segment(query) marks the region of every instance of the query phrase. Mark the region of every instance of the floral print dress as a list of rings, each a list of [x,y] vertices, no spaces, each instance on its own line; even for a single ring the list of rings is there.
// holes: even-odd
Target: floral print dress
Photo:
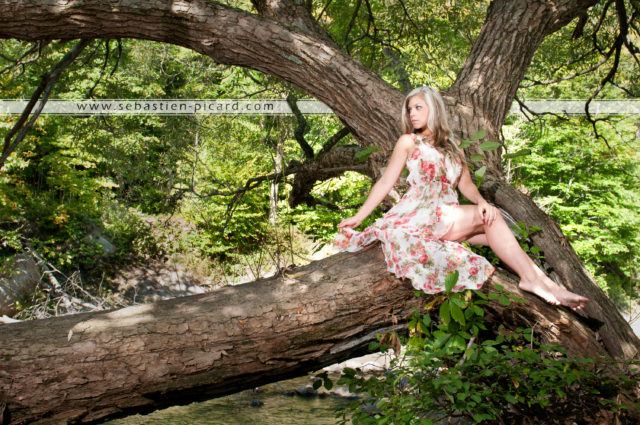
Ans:
[[[388,269],[400,278],[409,278],[416,289],[429,293],[441,292],[445,290],[444,282],[447,275],[455,270],[459,271],[459,278],[454,290],[477,289],[492,275],[494,268],[484,257],[478,256],[459,243],[440,239],[451,229],[456,211],[459,205],[456,187],[462,169],[461,165],[445,156],[430,144],[418,136],[412,134],[416,147],[405,163],[409,173],[407,180],[410,186],[400,201],[382,217],[361,232],[347,228],[341,229],[333,243],[342,250],[354,252],[377,240],[381,241]]]

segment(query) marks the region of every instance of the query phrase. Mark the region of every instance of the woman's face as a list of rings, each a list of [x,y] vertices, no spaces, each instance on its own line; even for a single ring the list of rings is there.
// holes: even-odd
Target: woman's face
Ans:
[[[427,126],[427,122],[429,114],[429,110],[427,105],[422,95],[417,95],[412,97],[411,97],[407,103],[407,113],[411,123],[412,123],[414,129],[421,129],[426,130]]]

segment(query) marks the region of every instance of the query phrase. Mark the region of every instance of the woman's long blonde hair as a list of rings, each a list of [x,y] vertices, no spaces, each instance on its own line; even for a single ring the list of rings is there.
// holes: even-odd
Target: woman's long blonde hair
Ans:
[[[451,131],[448,124],[447,115],[443,99],[437,90],[431,87],[424,86],[413,89],[405,98],[401,114],[401,118],[405,134],[413,133],[415,129],[412,124],[407,110],[409,100],[415,96],[420,95],[424,98],[429,110],[427,121],[427,128],[432,132],[434,141],[433,146],[444,155],[449,157],[464,164],[466,162],[464,153],[452,137]]]

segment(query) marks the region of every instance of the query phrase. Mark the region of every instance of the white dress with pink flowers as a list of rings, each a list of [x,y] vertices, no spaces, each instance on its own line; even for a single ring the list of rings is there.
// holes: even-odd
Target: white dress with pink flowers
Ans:
[[[376,240],[380,239],[387,264],[387,269],[400,278],[409,278],[416,289],[429,293],[443,292],[446,275],[456,270],[459,272],[459,278],[454,290],[477,289],[493,274],[494,268],[484,257],[475,254],[457,242],[442,240],[441,237],[446,234],[453,224],[452,218],[459,205],[456,187],[461,171],[461,165],[442,154],[435,148],[418,136],[412,135],[417,146],[405,164],[409,172],[407,180],[410,186],[400,201],[382,217],[361,232],[350,229],[341,229],[334,243],[337,247],[350,252],[357,251]]]

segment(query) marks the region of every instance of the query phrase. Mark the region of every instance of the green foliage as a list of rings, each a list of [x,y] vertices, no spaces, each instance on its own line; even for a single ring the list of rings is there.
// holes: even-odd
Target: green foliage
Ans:
[[[633,137],[637,127],[636,118],[617,119],[616,127],[604,127],[609,146],[601,141],[594,141],[591,126],[582,118],[573,118],[569,121],[553,119],[546,120],[543,128],[531,123],[516,121],[509,130],[512,134],[506,144],[519,151],[525,144],[531,152],[525,157],[507,159],[506,167],[514,184],[529,192],[539,206],[558,222],[568,240],[599,283],[613,297],[619,299],[624,292],[635,297],[640,270],[637,254],[640,250],[640,215],[637,207],[640,200],[638,156],[640,142]]]
[[[533,260],[539,263],[544,258],[541,252],[541,247],[531,244],[529,237],[533,234],[541,230],[541,228],[534,226],[527,226],[523,221],[517,222],[515,227],[512,227],[516,234],[516,236],[523,251],[529,255]]]
[[[610,70],[614,62],[612,56],[605,63],[601,63],[604,55],[594,48],[593,40],[597,38],[599,46],[612,45],[619,29],[616,8],[606,3],[598,2],[587,11],[587,24],[583,28],[583,34],[577,37],[575,31],[581,21],[577,19],[545,38],[535,54],[519,93],[520,98],[545,99],[563,98],[568,99],[588,99],[599,85],[601,80]],[[640,79],[640,68],[634,65],[632,55],[623,51],[620,58],[620,65],[615,78],[616,84],[605,86],[601,94],[603,98],[628,98],[637,95],[637,83]],[[601,24],[597,24],[606,8],[607,12]],[[632,92],[623,89],[623,87],[630,87]],[[577,75],[577,78],[567,79],[572,75]],[[544,84],[532,84],[540,81]],[[593,72],[586,72],[591,68]]]
[[[363,3],[346,0],[328,2],[320,22],[336,42],[352,55],[389,82],[398,85],[399,73],[406,72],[414,86],[428,84],[445,88],[454,81],[456,71],[460,69],[475,37],[479,31],[488,2],[463,0],[454,2],[441,0],[426,1],[380,2]],[[318,16],[325,7],[325,2],[314,3],[314,16]]]
[[[355,210],[365,201],[371,186],[370,180],[365,177],[352,172],[347,172],[342,178],[328,180],[318,184],[314,188],[312,194],[333,204],[342,205],[352,205],[353,207],[336,212],[330,209],[322,207],[311,208],[300,204],[292,213],[291,221],[303,232],[323,241],[330,241],[335,236],[337,225],[341,220],[354,214]],[[381,215],[380,210],[367,218],[361,226],[366,226]]]
[[[615,401],[618,393],[631,390],[638,382],[626,377],[619,365],[611,360],[601,359],[569,358],[564,349],[556,344],[538,344],[530,328],[509,332],[501,327],[497,335],[490,334],[486,328],[484,307],[489,300],[496,300],[504,306],[525,300],[514,298],[499,285],[495,285],[496,291],[488,294],[478,291],[450,293],[457,280],[457,276],[449,275],[446,295],[438,297],[421,311],[415,311],[409,319],[409,337],[406,341],[406,352],[392,360],[390,369],[382,375],[364,376],[357,370],[345,369],[337,384],[348,386],[351,392],[366,392],[370,397],[351,403],[348,412],[341,413],[345,424],[348,416],[353,424],[432,424],[448,417],[464,416],[475,423],[500,420],[507,423],[519,423],[524,417],[541,423],[554,418],[584,418],[592,408],[596,413],[601,405],[614,411],[626,408]],[[431,315],[439,301],[439,321],[435,322]],[[385,351],[389,348],[382,343],[370,346]],[[325,387],[328,378],[322,376]],[[379,341],[387,340],[380,334]]]

